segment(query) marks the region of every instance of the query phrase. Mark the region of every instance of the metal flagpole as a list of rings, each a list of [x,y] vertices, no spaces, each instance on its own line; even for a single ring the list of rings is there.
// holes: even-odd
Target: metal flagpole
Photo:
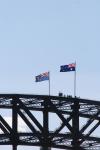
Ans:
[[[49,97],[50,95],[50,71],[48,72],[49,74]]]
[[[74,78],[74,97],[76,97],[76,62],[75,60],[75,65]]]

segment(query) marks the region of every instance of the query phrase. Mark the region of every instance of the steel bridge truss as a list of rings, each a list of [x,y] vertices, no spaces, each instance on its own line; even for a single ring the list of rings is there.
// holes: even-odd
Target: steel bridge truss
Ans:
[[[31,95],[9,94],[0,94],[0,113],[2,109],[7,110],[5,109],[10,109],[12,113],[12,125],[11,127],[7,121],[6,121],[4,115],[3,117],[1,112],[0,115],[0,128],[2,132],[0,132],[0,145],[11,145],[13,146],[13,150],[16,150],[18,145],[37,146],[41,147],[45,150],[49,150],[49,148],[56,148],[70,150],[99,150],[100,148],[100,137],[95,134],[93,134],[100,126],[100,102],[91,100],[87,100],[78,98],[66,97],[49,96],[37,95]],[[49,123],[50,119],[49,117],[49,113],[52,113],[57,115],[61,122],[59,126],[53,130],[49,130]],[[30,130],[30,131],[23,132],[19,132],[18,129],[18,117],[20,116],[22,120],[23,120]],[[40,115],[37,119],[36,117],[33,113],[34,111],[41,112],[43,117],[43,123],[40,122]],[[67,129],[63,131],[64,132],[61,131],[65,128]],[[52,125],[53,123],[55,124],[53,119]]]

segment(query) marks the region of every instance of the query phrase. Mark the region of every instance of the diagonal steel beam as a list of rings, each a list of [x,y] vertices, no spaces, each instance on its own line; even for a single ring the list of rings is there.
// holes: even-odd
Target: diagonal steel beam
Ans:
[[[89,132],[85,135],[85,137],[89,137],[95,130],[100,124],[100,120]],[[83,138],[80,142],[81,145],[85,140],[85,138]]]
[[[3,127],[3,125],[0,121],[0,126],[1,130],[5,133],[9,133],[7,129],[6,129],[4,125]]]
[[[88,136],[90,136],[100,124],[100,120],[89,132],[87,135]]]
[[[65,124],[63,122],[60,127],[59,126],[57,130],[56,128],[56,130],[50,138],[51,140],[62,130],[65,126]],[[68,122],[72,119],[71,116],[65,120],[67,121]]]
[[[34,134],[35,132],[35,135],[37,135],[37,137],[41,143],[42,145],[42,140],[38,133],[38,132],[34,127],[29,121],[23,113],[19,110],[18,109],[18,113],[20,116],[28,126],[31,130]]]
[[[24,110],[25,112],[35,124],[40,130],[42,133],[44,131],[42,126],[41,125],[34,116],[29,110],[23,103],[22,101],[18,100],[18,101],[20,108]]]
[[[12,130],[8,123],[4,120],[2,116],[0,114],[0,120],[1,122],[10,133],[12,132]]]
[[[57,114],[64,124],[66,126],[67,126],[68,129],[72,132],[73,131],[71,126],[68,122],[67,120],[66,122],[66,120],[61,113],[56,107],[50,100],[49,98],[48,103],[52,108],[56,114]]]
[[[91,117],[93,118],[90,118],[80,131],[81,134],[88,128],[91,123],[92,125],[93,120],[94,122],[95,117],[99,115],[100,113],[100,109],[96,114]]]

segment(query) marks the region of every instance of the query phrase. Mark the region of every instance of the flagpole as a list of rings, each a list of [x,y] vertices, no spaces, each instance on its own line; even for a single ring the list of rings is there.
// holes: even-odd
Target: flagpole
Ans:
[[[50,95],[50,70],[49,72],[49,97]]]
[[[74,97],[76,97],[76,62],[75,60],[75,65],[74,78]]]

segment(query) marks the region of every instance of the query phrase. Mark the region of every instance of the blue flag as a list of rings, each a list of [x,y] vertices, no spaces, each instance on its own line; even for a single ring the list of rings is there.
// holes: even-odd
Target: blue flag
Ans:
[[[60,66],[60,72],[64,72],[75,71],[76,67],[75,69],[76,65],[77,64],[73,63],[71,64]]]
[[[44,72],[46,73],[43,73],[35,77],[36,81],[35,79],[36,82],[46,81],[44,80],[49,80],[49,72]]]

